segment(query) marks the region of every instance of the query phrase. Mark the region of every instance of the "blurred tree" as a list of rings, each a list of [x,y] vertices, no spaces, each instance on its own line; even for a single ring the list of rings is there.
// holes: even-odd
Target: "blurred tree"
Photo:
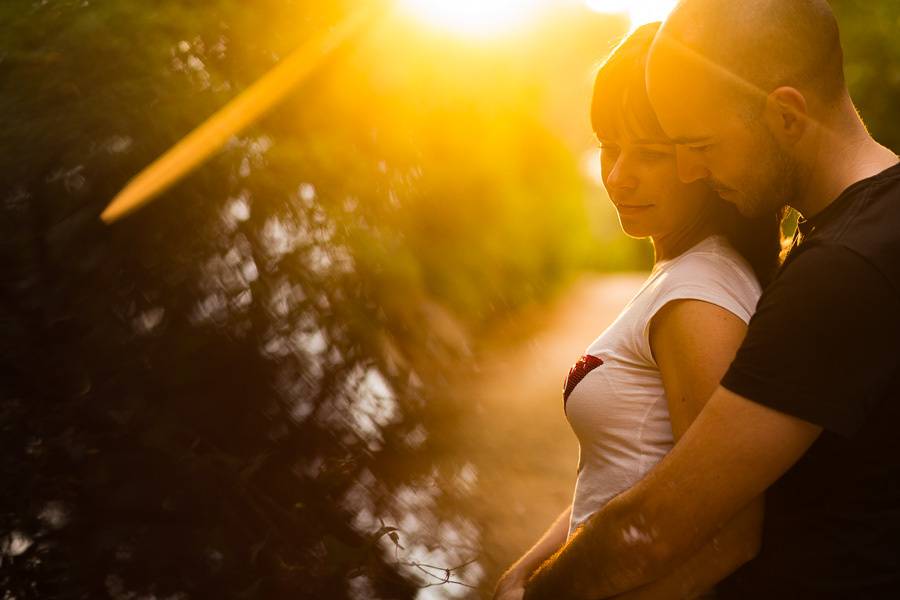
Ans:
[[[452,507],[455,490],[445,483],[455,467],[440,429],[452,430],[455,411],[434,392],[468,356],[470,334],[524,303],[545,298],[583,262],[588,239],[577,168],[565,148],[536,116],[540,100],[524,69],[502,75],[505,57],[449,56],[423,38],[421,54],[391,43],[397,32],[385,29],[335,58],[277,110],[148,208],[109,229],[96,216],[128,179],[276,62],[307,33],[335,22],[353,3],[219,1],[199,6],[184,2],[42,3],[20,1],[0,5],[4,32],[0,54],[0,107],[9,120],[0,133],[4,153],[0,235],[2,352],[0,550],[0,588],[14,598],[139,597],[188,598],[412,598],[421,585],[444,584],[446,566],[455,580],[478,584],[478,530]]]
[[[900,22],[900,4],[889,0],[872,1],[854,0],[830,0],[839,22],[845,56],[845,70],[852,97],[871,132],[879,141],[896,151],[900,151],[900,126],[896,120],[897,100],[900,95],[900,44],[896,35]]]
[[[449,434],[461,409],[441,401],[440,389],[468,364],[472,337],[519,306],[545,299],[583,265],[632,264],[635,254],[618,243],[598,246],[590,235],[584,208],[585,184],[568,144],[545,121],[552,86],[585,73],[560,69],[569,46],[579,53],[602,38],[583,21],[554,21],[548,35],[508,46],[437,43],[424,32],[388,23],[328,62],[281,106],[148,208],[109,229],[96,216],[127,180],[277,62],[308,34],[338,21],[355,3],[288,0],[147,3],[17,0],[0,4],[0,109],[7,119],[0,133],[0,307],[0,478],[0,587],[8,597],[412,598],[424,584],[445,585],[447,596],[466,594],[467,587],[443,582],[449,566],[454,580],[482,586],[478,526],[457,509],[464,489],[451,483],[462,461]],[[900,80],[896,70],[898,8],[893,4],[834,0],[844,35],[849,83],[866,121],[881,140],[897,149],[900,135],[890,113]]]

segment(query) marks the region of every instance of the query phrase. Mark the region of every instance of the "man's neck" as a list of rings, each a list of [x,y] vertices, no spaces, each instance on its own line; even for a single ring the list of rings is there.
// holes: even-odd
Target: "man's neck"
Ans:
[[[809,163],[806,181],[799,198],[790,204],[806,219],[814,217],[839,197],[842,192],[855,183],[877,174],[898,163],[898,155],[880,144],[869,135],[854,109],[853,114],[842,128],[823,129],[817,144],[814,160]]]

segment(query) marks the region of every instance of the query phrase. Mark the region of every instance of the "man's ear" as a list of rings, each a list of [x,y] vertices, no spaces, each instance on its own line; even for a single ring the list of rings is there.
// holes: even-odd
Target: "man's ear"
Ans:
[[[793,144],[799,141],[805,132],[809,124],[809,114],[806,100],[802,93],[795,88],[786,86],[775,89],[767,96],[765,112],[765,119],[770,129],[776,137],[787,144]]]

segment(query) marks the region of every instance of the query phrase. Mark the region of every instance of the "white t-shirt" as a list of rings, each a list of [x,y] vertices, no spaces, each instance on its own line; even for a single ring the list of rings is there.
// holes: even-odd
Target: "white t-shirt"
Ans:
[[[566,416],[579,441],[578,471],[568,535],[613,497],[637,483],[674,445],[666,397],[659,369],[652,355],[649,342],[649,327],[652,316],[668,302],[679,299],[699,299],[722,307],[748,323],[761,293],[761,288],[750,266],[722,235],[712,235],[673,259],[657,262],[647,280],[617,318],[585,351],[587,363],[581,365],[582,380],[570,373],[570,392],[565,403]]]

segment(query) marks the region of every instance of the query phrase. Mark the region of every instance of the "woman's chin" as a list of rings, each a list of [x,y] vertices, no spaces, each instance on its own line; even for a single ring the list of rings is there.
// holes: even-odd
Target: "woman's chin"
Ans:
[[[651,234],[647,229],[625,219],[620,218],[620,226],[623,232],[630,237],[637,238],[637,239],[649,237]]]

